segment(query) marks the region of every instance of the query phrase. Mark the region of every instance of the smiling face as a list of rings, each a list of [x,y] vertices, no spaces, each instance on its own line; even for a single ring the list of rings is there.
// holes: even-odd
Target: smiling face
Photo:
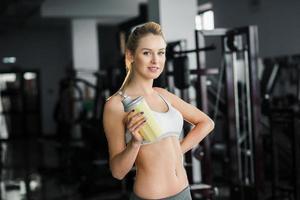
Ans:
[[[133,70],[135,76],[139,76],[144,78],[145,79],[155,79],[159,77],[159,76],[162,72],[163,71],[166,59],[165,53],[166,49],[166,44],[162,36],[158,35],[148,34],[146,36],[142,37],[139,41],[137,48],[133,55],[131,54],[131,58],[134,63]]]

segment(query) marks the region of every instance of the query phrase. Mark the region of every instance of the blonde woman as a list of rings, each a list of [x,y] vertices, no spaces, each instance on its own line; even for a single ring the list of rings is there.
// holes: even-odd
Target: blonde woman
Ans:
[[[134,29],[127,41],[125,57],[126,61],[127,75],[119,91],[107,100],[104,107],[103,120],[104,129],[108,143],[110,160],[109,161],[110,167],[113,177],[122,180],[135,164],[136,168],[136,176],[131,200],[148,199],[190,200],[191,198],[188,181],[185,169],[183,165],[183,154],[190,150],[208,135],[214,129],[214,123],[208,116],[192,105],[187,103],[175,95],[162,88],[153,87],[153,80],[159,77],[164,68],[166,57],[166,42],[159,24],[152,22],[148,22]],[[123,94],[135,98],[139,96],[143,96],[156,117],[163,128],[163,134],[167,137],[151,143],[144,143],[139,131],[147,121],[143,114],[135,111],[125,112],[121,101]],[[193,129],[180,141],[179,138],[183,125],[183,119],[195,125]]]

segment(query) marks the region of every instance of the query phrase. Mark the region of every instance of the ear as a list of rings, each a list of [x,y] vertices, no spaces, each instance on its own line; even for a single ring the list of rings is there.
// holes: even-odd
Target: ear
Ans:
[[[132,52],[130,50],[126,49],[125,52],[126,59],[131,63],[134,61],[134,57]]]

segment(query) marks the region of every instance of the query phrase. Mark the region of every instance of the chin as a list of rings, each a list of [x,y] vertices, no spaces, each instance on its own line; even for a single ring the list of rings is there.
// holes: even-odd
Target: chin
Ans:
[[[151,75],[147,76],[151,79],[155,79],[160,78],[158,77],[162,74],[160,72],[159,74]]]

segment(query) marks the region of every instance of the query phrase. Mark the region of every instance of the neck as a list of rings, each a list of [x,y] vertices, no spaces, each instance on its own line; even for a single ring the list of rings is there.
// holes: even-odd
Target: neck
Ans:
[[[132,96],[138,96],[142,95],[145,96],[153,94],[153,79],[145,80],[137,80],[137,78],[133,78],[128,84],[124,91],[127,95]]]

